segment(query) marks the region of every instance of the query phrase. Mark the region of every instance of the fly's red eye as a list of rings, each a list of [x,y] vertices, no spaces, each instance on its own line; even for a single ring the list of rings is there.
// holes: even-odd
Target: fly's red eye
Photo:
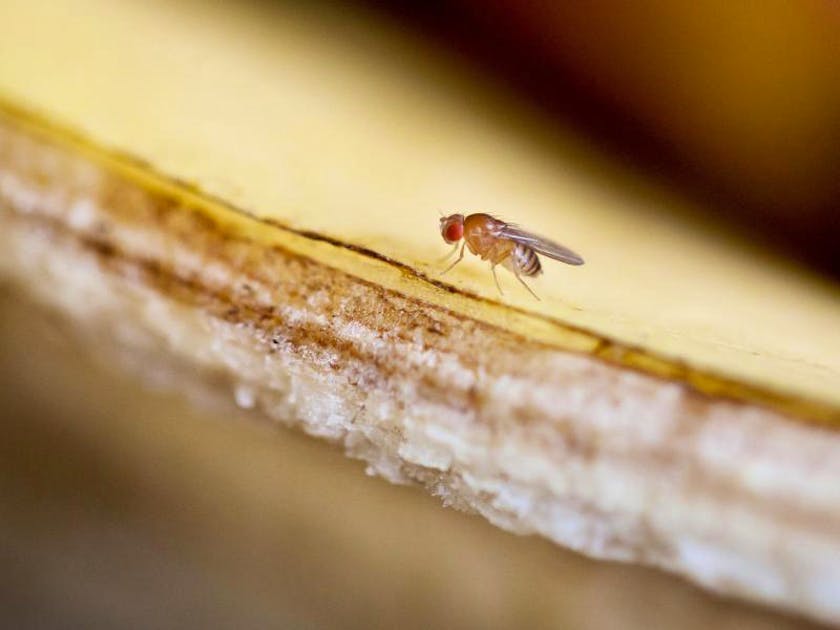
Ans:
[[[463,225],[457,222],[453,222],[446,228],[445,233],[445,237],[448,242],[454,242],[458,241],[462,238],[463,234]]]

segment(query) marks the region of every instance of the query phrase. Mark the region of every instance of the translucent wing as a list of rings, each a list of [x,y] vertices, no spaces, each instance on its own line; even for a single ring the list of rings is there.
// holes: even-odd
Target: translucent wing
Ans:
[[[569,249],[552,241],[526,231],[515,225],[505,224],[500,231],[500,236],[525,245],[537,252],[555,260],[572,265],[580,265],[584,264],[583,258]]]

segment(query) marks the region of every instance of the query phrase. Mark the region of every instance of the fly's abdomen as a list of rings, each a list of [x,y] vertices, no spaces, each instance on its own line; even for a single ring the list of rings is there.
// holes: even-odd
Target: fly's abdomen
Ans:
[[[527,246],[522,244],[517,244],[513,252],[514,263],[519,271],[520,274],[527,277],[532,277],[540,274],[542,270],[540,261],[538,256],[534,250]]]

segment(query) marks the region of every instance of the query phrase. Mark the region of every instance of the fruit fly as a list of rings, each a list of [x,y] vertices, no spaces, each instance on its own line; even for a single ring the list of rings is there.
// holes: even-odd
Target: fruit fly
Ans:
[[[468,215],[456,214],[440,217],[440,231],[444,241],[455,246],[447,259],[457,251],[459,242],[463,239],[458,258],[443,271],[444,275],[463,259],[465,248],[469,248],[470,252],[490,262],[497,289],[503,294],[496,275],[496,266],[500,264],[510,270],[532,295],[539,300],[539,298],[524,281],[523,277],[534,277],[542,273],[542,266],[538,254],[572,265],[581,265],[585,262],[580,256],[567,248],[552,241],[524,230],[517,226],[483,213],[477,213]]]

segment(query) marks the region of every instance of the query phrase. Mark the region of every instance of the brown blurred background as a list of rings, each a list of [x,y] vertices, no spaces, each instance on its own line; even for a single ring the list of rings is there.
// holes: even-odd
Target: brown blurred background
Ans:
[[[757,240],[777,244],[786,252],[840,278],[840,4],[832,0],[767,0],[763,2],[664,0],[595,0],[577,1],[457,0],[425,2],[391,0],[371,3],[471,61],[479,71],[507,82],[529,99],[541,104],[552,117],[580,128],[608,151],[702,202]]]

